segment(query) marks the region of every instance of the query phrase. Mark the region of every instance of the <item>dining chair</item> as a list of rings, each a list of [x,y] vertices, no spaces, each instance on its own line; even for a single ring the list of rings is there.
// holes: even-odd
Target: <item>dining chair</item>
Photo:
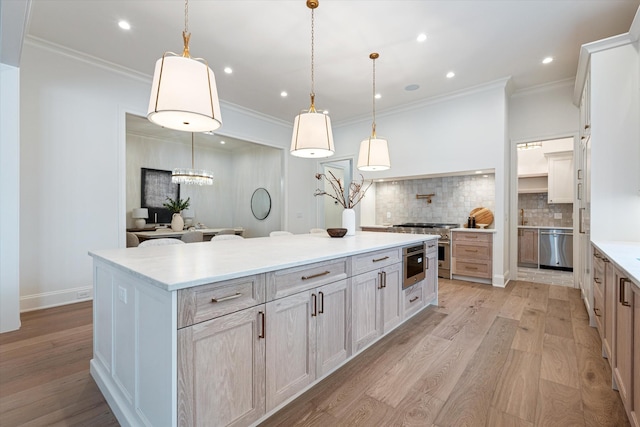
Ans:
[[[222,229],[216,234],[219,235],[230,235],[235,234],[235,230],[233,229]]]
[[[126,232],[126,246],[127,248],[131,247],[135,247],[139,246],[140,242],[138,236],[133,233],[129,232]]]
[[[204,239],[204,235],[202,231],[199,231],[195,230],[193,231],[189,231],[185,233],[182,235],[180,240],[186,243],[198,242],[202,242]]]
[[[292,235],[293,233],[286,231],[273,231],[269,233],[270,237],[284,236],[288,235]]]
[[[185,244],[185,242],[179,239],[173,238],[158,238],[156,239],[149,239],[144,241],[140,243],[138,247],[163,246],[166,245]]]
[[[218,234],[213,236],[211,240],[212,242],[224,240],[241,240],[245,239],[241,236],[233,234]]]

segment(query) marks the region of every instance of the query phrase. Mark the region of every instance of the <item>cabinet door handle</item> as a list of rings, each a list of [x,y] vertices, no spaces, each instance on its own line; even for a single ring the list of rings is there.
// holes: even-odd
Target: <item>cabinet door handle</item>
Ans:
[[[578,169],[577,172],[577,179],[583,179],[583,171],[582,169]]]
[[[261,322],[261,324],[260,331],[258,337],[264,339],[265,337],[265,330],[266,324],[265,313],[262,311],[257,312]]]
[[[382,289],[383,287],[383,283],[382,272],[378,272],[378,289]]]
[[[371,261],[375,263],[378,262],[383,261],[389,259],[389,256],[384,256],[384,257],[378,259],[374,259]]]
[[[318,293],[320,297],[320,307],[319,312],[320,314],[324,313],[324,293],[322,292],[318,292]]]
[[[600,279],[598,277],[594,277],[594,282],[598,284],[601,284],[602,283]]]
[[[315,293],[313,293],[311,294],[312,298],[312,311],[311,316],[313,317],[317,316],[317,297]]]
[[[594,255],[595,258],[601,259],[603,257],[597,252],[595,252]]]
[[[302,276],[301,279],[304,280],[308,280],[330,274],[330,271],[325,271],[323,272],[308,276]]]
[[[626,301],[625,290],[625,282],[630,282],[629,279],[625,278],[620,278],[619,281],[619,301],[621,305],[626,306],[630,306],[630,303]]]
[[[384,270],[382,273],[383,283],[382,287],[385,288],[386,288],[386,273]]]
[[[578,183],[577,188],[577,198],[578,200],[582,200],[582,183]]]
[[[594,312],[597,317],[601,317],[601,314],[599,314],[599,308],[594,308]]]
[[[583,220],[585,208],[579,208],[579,233],[581,234],[585,234],[583,223]]]
[[[237,292],[237,293],[223,297],[219,298],[213,298],[211,299],[211,303],[216,303],[230,300],[238,298],[242,296],[242,293]]]
[[[419,299],[419,298],[420,297],[416,296],[412,298],[411,298],[409,302],[412,303]]]
[[[424,269],[428,270],[430,268],[429,265],[430,265],[429,263],[429,259],[427,256],[426,261],[426,268]]]

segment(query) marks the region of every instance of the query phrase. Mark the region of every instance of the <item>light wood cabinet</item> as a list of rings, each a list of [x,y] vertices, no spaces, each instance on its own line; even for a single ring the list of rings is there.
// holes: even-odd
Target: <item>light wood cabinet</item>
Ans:
[[[438,268],[438,243],[434,241],[432,242],[427,242],[425,254],[426,258],[426,267],[424,285],[424,303],[427,304],[437,298]],[[446,251],[450,248],[446,247]]]
[[[266,304],[267,323],[266,328],[267,343],[266,368],[267,411],[271,410],[340,364],[350,356],[348,334],[349,303],[346,279],[337,282],[275,300]]]
[[[614,328],[615,302],[614,271],[610,262],[597,248],[593,247],[593,256],[592,265],[593,275],[594,318],[601,338],[603,350],[603,356],[608,358],[611,364],[612,347]]]
[[[525,266],[538,267],[538,229],[520,228],[518,230],[518,266]]]
[[[613,356],[612,368],[615,381],[622,401],[629,415],[632,402],[631,400],[632,396],[633,348],[634,337],[633,330],[634,293],[630,283],[623,272],[617,268],[615,268],[614,276],[616,285],[616,298],[617,302],[616,306],[615,325],[615,350]]]
[[[263,304],[220,317],[178,330],[178,426],[245,426],[265,415],[265,341],[263,332],[265,308]]]
[[[374,270],[352,277],[352,330],[353,352],[358,352],[374,341],[379,337],[400,323],[402,319],[401,279],[402,271],[402,263],[396,263],[383,268]]]
[[[573,152],[569,151],[565,152],[545,153],[546,158],[547,156],[549,170],[548,175],[548,204],[559,203],[573,203],[574,199],[573,194],[573,184],[574,180],[573,165]]]
[[[479,232],[467,231],[452,231],[452,275],[467,278],[489,279],[483,282],[489,283],[492,276],[492,234]]]
[[[633,382],[633,404],[631,409],[630,420],[635,427],[640,427],[640,291],[638,288],[634,288],[633,293],[634,303],[633,301],[634,313],[634,326],[633,361],[633,374],[632,378]]]

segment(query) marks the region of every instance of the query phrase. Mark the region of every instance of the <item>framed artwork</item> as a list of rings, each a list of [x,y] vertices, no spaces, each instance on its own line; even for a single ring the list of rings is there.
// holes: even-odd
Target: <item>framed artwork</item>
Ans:
[[[167,196],[177,201],[180,196],[180,185],[172,183],[171,179],[172,175],[171,171],[153,169],[145,168],[141,168],[141,207],[148,209],[149,215],[148,223],[170,223],[172,215],[170,211],[162,205],[167,201]]]

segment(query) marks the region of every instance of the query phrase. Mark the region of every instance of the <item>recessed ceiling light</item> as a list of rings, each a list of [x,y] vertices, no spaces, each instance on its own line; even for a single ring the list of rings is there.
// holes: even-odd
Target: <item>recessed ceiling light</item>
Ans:
[[[232,74],[233,72],[232,68],[228,67],[225,67],[224,70],[225,73],[228,74]]]
[[[455,75],[456,74],[452,71],[451,71],[447,73],[446,75],[447,79],[448,77],[449,79],[454,77]]]
[[[542,63],[544,64],[548,64],[554,61],[553,57],[547,57],[543,59]]]
[[[474,172],[477,174],[479,174],[483,173],[483,171],[479,170]]]
[[[214,132],[212,131],[206,131],[204,132],[203,133],[203,134],[210,135],[214,135]]]
[[[488,178],[488,175],[483,175],[484,178]]]
[[[377,93],[375,96],[376,99],[380,99],[381,98],[381,94]]]
[[[227,143],[223,140],[221,140],[220,143],[221,144],[223,145]]]
[[[285,91],[282,91],[280,94],[281,97],[287,97],[288,95],[289,94]]]
[[[427,37],[427,35],[423,33],[422,33],[417,36],[417,40],[418,42],[422,42],[426,41]]]
[[[420,86],[417,84],[411,84],[405,87],[406,92],[407,91],[414,91],[418,89],[419,89]]]
[[[122,29],[126,30],[130,30],[131,28],[130,24],[126,21],[125,20],[121,20],[118,22],[118,26]]]
[[[324,110],[323,113],[324,114],[328,115],[329,113],[329,111],[328,110]]]

